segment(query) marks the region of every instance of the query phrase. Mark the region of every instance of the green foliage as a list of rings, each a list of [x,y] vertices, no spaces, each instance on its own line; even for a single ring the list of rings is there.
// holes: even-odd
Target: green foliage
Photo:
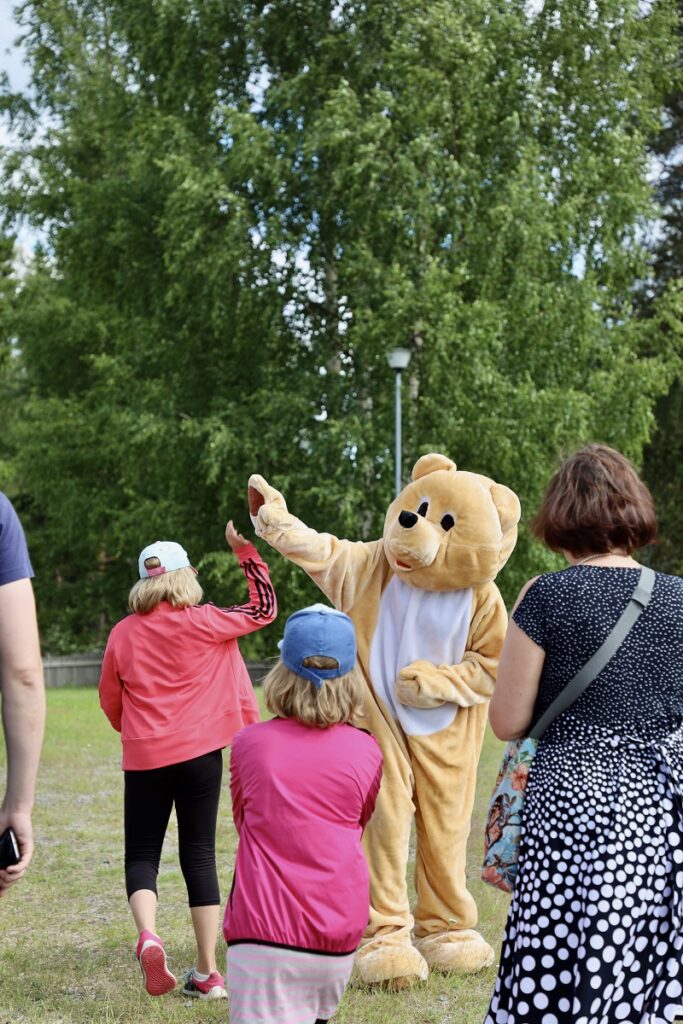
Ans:
[[[683,388],[679,379],[665,397],[657,403],[658,431],[645,453],[644,468],[645,477],[652,491],[657,510],[659,523],[659,543],[653,550],[650,560],[651,564],[662,571],[683,574],[683,516],[681,512],[681,502],[683,491],[679,467],[683,458]]]
[[[263,2],[159,0],[35,0],[20,7],[33,78],[33,100],[5,97],[20,145],[4,159],[4,199],[9,227],[21,216],[43,229],[48,242],[19,291],[14,321],[23,375],[8,442],[39,578],[38,589],[46,640],[55,649],[100,641],[123,608],[137,550],[156,536],[178,537],[205,571],[208,597],[233,601],[240,581],[222,552],[222,524],[231,514],[245,527],[244,494],[248,473],[259,470],[285,493],[293,510],[313,526],[355,538],[378,537],[392,489],[393,385],[385,354],[397,344],[411,349],[404,410],[405,469],[423,452],[436,449],[515,488],[531,512],[560,451],[599,437],[638,458],[653,425],[652,406],[674,376],[679,338],[662,345],[655,322],[632,315],[632,289],[644,270],[643,225],[653,211],[644,146],[658,123],[675,61],[675,4],[660,0],[643,12],[634,0],[547,0],[537,15],[521,0],[364,4],[310,0]],[[509,598],[525,577],[553,561],[524,537],[501,582]],[[272,556],[274,578],[285,613],[315,594],[301,573]],[[252,639],[249,654],[273,653],[273,636]]]
[[[0,235],[0,480],[4,481],[11,480],[11,467],[8,460],[9,452],[7,448],[6,441],[10,421],[9,410],[13,395],[17,369],[16,362],[12,357],[12,313],[17,284],[13,266],[14,239]]]
[[[661,215],[657,228],[650,277],[641,291],[642,313],[650,318],[656,305],[659,309],[659,337],[662,344],[671,344],[671,338],[680,340],[683,330],[683,315],[680,298],[676,310],[669,301],[668,315],[661,316],[662,297],[680,296],[683,291],[683,136],[683,47],[678,54],[678,73],[675,80],[676,87],[667,95],[662,127],[650,145],[651,151],[659,169],[657,184],[657,197],[661,205]],[[644,474],[654,496],[660,527],[660,544],[653,550],[651,562],[659,570],[683,574],[683,472],[683,389],[680,367],[671,390],[658,401],[655,411],[657,430],[644,454]],[[679,30],[683,35],[683,2],[679,1]]]

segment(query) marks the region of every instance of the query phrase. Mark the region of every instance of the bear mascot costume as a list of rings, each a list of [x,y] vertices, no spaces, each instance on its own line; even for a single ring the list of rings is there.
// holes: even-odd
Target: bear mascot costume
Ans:
[[[384,756],[384,773],[376,808],[363,838],[372,882],[369,925],[356,959],[356,979],[365,985],[387,982],[398,989],[427,978],[428,968],[444,972],[474,972],[493,963],[494,951],[475,930],[477,908],[465,885],[466,847],[475,792],[476,772],[508,614],[494,580],[515,546],[521,506],[513,491],[481,475],[460,471],[445,455],[429,454],[417,460],[410,482],[387,510],[382,540],[356,543],[312,530],[288,511],[284,497],[257,474],[249,479],[250,512],[257,535],[308,573],[336,608],[350,615],[356,627],[359,666],[369,686],[363,723],[378,739]],[[417,904],[411,918],[406,876],[413,817],[416,825],[415,877]]]

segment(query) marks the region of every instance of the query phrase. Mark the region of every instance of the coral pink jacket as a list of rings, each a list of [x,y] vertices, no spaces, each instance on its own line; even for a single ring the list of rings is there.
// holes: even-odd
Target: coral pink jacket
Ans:
[[[181,762],[229,745],[236,731],[260,718],[253,689],[237,644],[237,638],[259,629],[273,621],[278,610],[267,567],[251,543],[236,553],[249,585],[249,603],[224,609],[208,604],[178,609],[163,601],[147,614],[131,614],[116,624],[110,634],[104,656],[99,689],[101,706],[114,728],[121,733],[124,770],[144,770]]]
[[[306,726],[293,719],[275,719],[245,728],[234,739],[231,755],[231,787],[234,821],[240,836],[232,891],[226,908],[223,930],[228,944],[259,943],[342,956],[356,950],[369,919],[369,875],[361,844],[362,831],[373,811],[382,773],[382,755],[377,741],[364,731],[342,723],[325,729]]]

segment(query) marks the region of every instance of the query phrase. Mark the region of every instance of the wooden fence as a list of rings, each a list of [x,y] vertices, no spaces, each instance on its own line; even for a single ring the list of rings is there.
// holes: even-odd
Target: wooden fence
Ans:
[[[44,656],[44,665],[46,688],[67,686],[80,687],[97,686],[99,682],[103,653],[95,651],[56,657],[52,656]],[[259,685],[266,674],[275,662],[274,660],[267,662],[246,662],[247,668],[253,685]]]

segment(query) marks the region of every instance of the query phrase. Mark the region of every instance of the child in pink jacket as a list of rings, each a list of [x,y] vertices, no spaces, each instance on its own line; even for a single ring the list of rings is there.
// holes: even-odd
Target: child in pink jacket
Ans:
[[[224,934],[229,947],[227,980],[232,1024],[321,1024],[335,1013],[351,973],[355,952],[369,919],[369,875],[361,844],[362,831],[373,811],[382,773],[382,754],[374,737],[350,724],[362,702],[363,686],[355,668],[356,650],[354,628],[349,616],[321,604],[294,613],[287,621],[281,646],[281,660],[264,681],[264,701],[277,718],[243,729],[234,740],[231,755],[231,787],[234,821],[240,837],[233,884],[224,919]]]
[[[215,833],[222,774],[222,751],[240,728],[259,719],[258,705],[236,639],[265,626],[276,617],[276,603],[266,564],[229,521],[225,539],[237,557],[250,589],[248,604],[222,609],[210,604],[199,605],[203,593],[184,549],[175,542],[160,541],[145,548],[139,556],[139,580],[128,595],[131,614],[113,627],[105,651],[99,690],[101,706],[115,730],[120,731],[123,749],[126,892],[139,934],[136,952],[149,995],[161,995],[175,987],[177,981],[168,968],[163,942],[156,933],[157,877],[163,840],[174,803],[177,814],[180,864],[185,879],[197,945],[197,964],[185,974],[183,993],[201,999],[225,998],[224,981],[216,969],[215,949],[220,903],[215,854]]]

